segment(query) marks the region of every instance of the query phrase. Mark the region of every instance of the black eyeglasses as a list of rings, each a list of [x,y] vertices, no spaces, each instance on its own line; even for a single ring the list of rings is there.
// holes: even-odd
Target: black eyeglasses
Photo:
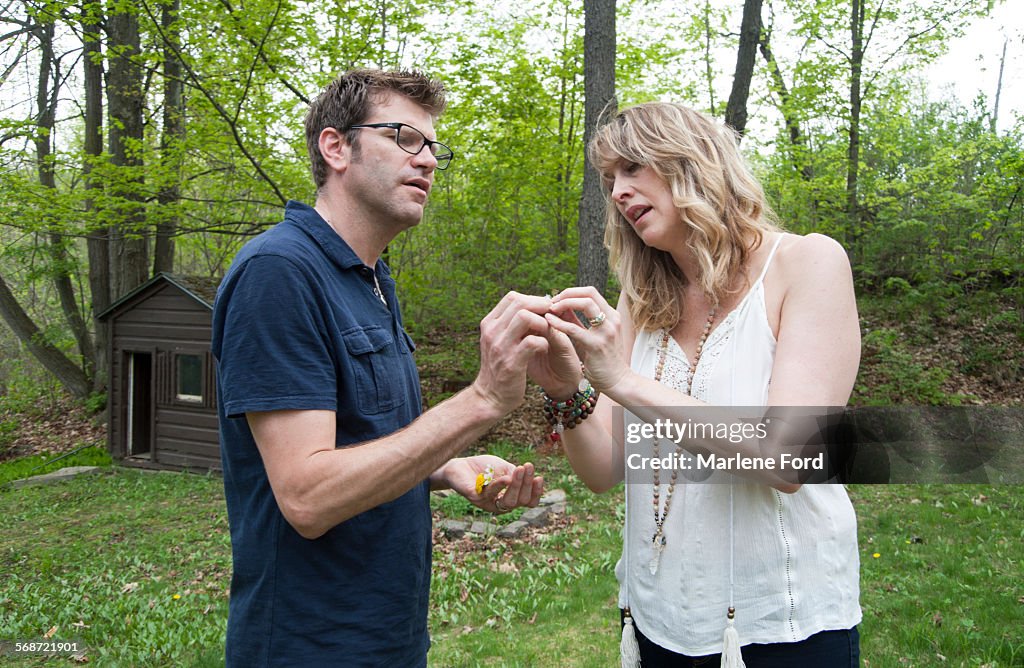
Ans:
[[[448,167],[453,157],[453,152],[448,146],[439,142],[427,139],[424,134],[412,126],[398,122],[351,125],[349,129],[373,128],[387,128],[395,130],[395,142],[402,150],[415,156],[426,146],[437,161],[437,169],[443,170]]]

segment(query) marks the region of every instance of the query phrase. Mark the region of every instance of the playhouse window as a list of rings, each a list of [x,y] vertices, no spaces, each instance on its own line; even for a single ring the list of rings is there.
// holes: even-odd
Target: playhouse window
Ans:
[[[176,396],[177,400],[193,403],[203,403],[203,360],[200,355],[180,354],[175,357],[177,361],[177,371]]]

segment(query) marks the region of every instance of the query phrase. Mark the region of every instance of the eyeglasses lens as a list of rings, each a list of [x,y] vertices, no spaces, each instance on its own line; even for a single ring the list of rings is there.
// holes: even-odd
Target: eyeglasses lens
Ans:
[[[396,141],[401,149],[411,154],[417,154],[425,145],[429,145],[429,149],[438,161],[438,168],[443,169],[447,167],[452,157],[452,151],[446,146],[436,142],[429,142],[423,134],[411,126],[401,125],[397,132]]]

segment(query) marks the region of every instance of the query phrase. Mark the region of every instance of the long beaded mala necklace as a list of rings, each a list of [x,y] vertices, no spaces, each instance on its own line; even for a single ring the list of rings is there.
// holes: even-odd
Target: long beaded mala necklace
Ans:
[[[678,467],[673,467],[670,480],[667,487],[664,508],[660,506],[660,477],[658,468],[653,468],[653,510],[656,529],[652,537],[654,552],[649,567],[651,574],[656,574],[659,568],[661,555],[667,542],[663,530],[663,526],[670,509],[672,498],[678,475]],[[690,397],[696,371],[716,313],[716,307],[712,307],[709,313],[693,359],[686,376],[685,394]],[[659,356],[653,380],[660,382],[666,361],[670,330],[666,329],[659,345]],[[660,439],[655,438],[653,442],[653,456],[656,461],[659,456]],[[681,442],[676,449],[676,459],[680,456],[683,449]]]

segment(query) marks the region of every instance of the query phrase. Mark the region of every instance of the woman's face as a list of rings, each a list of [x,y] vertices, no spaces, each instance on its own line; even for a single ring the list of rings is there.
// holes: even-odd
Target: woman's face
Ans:
[[[649,166],[628,162],[620,162],[612,173],[611,196],[615,206],[645,244],[666,251],[680,240],[680,219],[678,211],[674,204],[668,183]]]

